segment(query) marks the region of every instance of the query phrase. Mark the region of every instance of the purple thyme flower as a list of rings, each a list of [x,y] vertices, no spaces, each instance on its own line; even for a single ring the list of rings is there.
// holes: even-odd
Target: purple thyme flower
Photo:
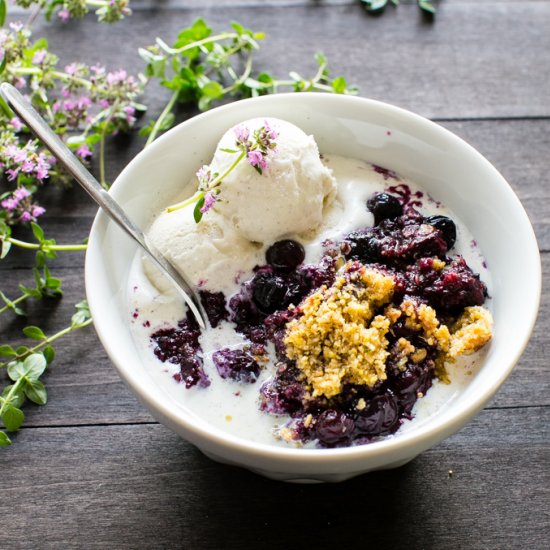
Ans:
[[[0,204],[3,208],[9,212],[11,212],[15,210],[18,205],[18,201],[13,198],[10,198],[3,200]]]
[[[20,90],[26,87],[26,82],[24,78],[20,76],[17,76],[14,81],[14,86],[18,89]]]
[[[44,214],[46,210],[42,206],[34,205],[31,212],[32,215],[35,219]]]
[[[14,199],[18,202],[30,196],[32,194],[23,186],[21,186],[14,190],[12,194]]]
[[[196,175],[199,181],[199,188],[204,190],[208,189],[208,187],[212,180],[212,176],[209,165],[204,165],[197,171]]]
[[[6,172],[7,177],[8,181],[13,181],[17,178],[19,173],[19,169],[17,168],[15,169],[8,169]]]
[[[40,65],[44,60],[47,54],[47,50],[43,49],[41,49],[36,51],[33,57],[32,62],[33,64]]]
[[[249,164],[258,169],[263,170],[267,169],[267,162],[264,156],[261,151],[258,150],[248,151],[247,158]]]
[[[77,101],[77,107],[82,110],[84,110],[92,106],[92,102],[90,98],[86,96],[81,96]]]
[[[279,133],[275,130],[270,127],[268,121],[264,119],[264,123],[263,130],[266,137],[269,141],[273,141],[276,140],[279,135]]]
[[[21,121],[18,117],[13,117],[10,121],[10,123],[14,129],[15,133],[16,132],[20,131],[23,127],[23,125]]]
[[[83,144],[76,150],[76,154],[83,159],[92,156],[92,153],[88,146],[89,145]]]
[[[13,160],[18,163],[23,163],[27,158],[27,153],[26,149],[19,149],[15,154],[13,157]]]
[[[234,128],[234,132],[237,139],[238,144],[240,143],[244,145],[245,145],[249,138],[250,133],[248,128],[244,127],[246,126],[239,125]]]
[[[68,9],[64,8],[57,12],[58,17],[62,20],[61,21],[65,23],[69,21],[70,17],[70,13]]]
[[[205,200],[204,204],[200,210],[200,212],[204,214],[205,213],[209,210],[210,210],[217,200],[217,196],[215,192],[211,191],[210,191],[205,194],[204,198]]]
[[[21,169],[22,172],[28,174],[34,171],[35,167],[35,163],[31,160],[30,159],[26,159],[22,164]]]
[[[129,105],[128,105],[123,108],[123,110],[127,117],[127,120],[129,124],[133,124],[134,123],[136,119],[134,115],[135,115],[135,108]]]

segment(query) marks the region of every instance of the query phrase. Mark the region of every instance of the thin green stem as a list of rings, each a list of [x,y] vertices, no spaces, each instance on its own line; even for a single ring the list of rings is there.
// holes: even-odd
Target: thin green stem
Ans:
[[[174,55],[179,54],[197,47],[210,43],[232,38],[237,38],[239,34],[226,32],[211,36],[201,40],[193,42],[184,46],[175,49],[168,46],[162,39],[158,38],[157,37],[156,42],[160,48],[164,50],[167,54]]]
[[[24,355],[25,357],[34,353],[43,347],[48,345],[60,338],[70,333],[85,327],[92,323],[92,319],[90,318],[82,323],[75,325],[71,325],[51,336],[43,340],[38,344],[32,348],[29,349]]]
[[[46,245],[26,242],[10,237],[6,237],[5,240],[6,242],[10,242],[11,244],[20,248],[32,250],[55,251],[84,251],[88,248],[86,244],[53,245]]]
[[[297,82],[293,80],[273,80],[270,86],[275,87],[273,88],[284,86],[294,86]],[[310,81],[312,85],[309,89],[310,90],[312,89],[320,91],[325,91],[332,92],[333,90],[331,86],[319,83],[319,82],[314,83]]]
[[[222,93],[225,94],[231,92],[239,87],[243,83],[244,83],[249,76],[252,70],[252,64],[253,56],[251,52],[246,63],[245,68],[241,76],[235,80],[235,81],[232,85],[227,87],[223,89]]]
[[[1,314],[10,309],[12,309],[18,304],[29,298],[31,296],[27,293],[25,293],[20,296],[14,300],[8,300],[9,303],[8,303],[0,309],[0,314]],[[2,297],[5,301],[6,299],[5,297],[2,293]]]
[[[155,139],[163,124],[165,119],[172,110],[176,102],[178,97],[179,91],[175,91],[159,117],[157,119],[152,129],[144,146],[144,148],[151,144]]]
[[[242,151],[236,160],[230,166],[224,173],[218,176],[213,180],[209,186],[209,190],[210,190],[218,186],[227,175],[238,165],[241,160],[245,157],[246,151]]]
[[[64,81],[68,81],[72,80],[80,84],[88,89],[92,87],[91,82],[87,80],[82,78],[76,77],[67,73],[62,72],[58,71],[51,71],[51,76],[59,79]],[[16,67],[9,70],[14,74],[23,75],[39,75],[45,72],[42,69],[34,67]]]
[[[0,408],[0,418],[2,415],[7,405],[10,404],[12,398],[15,393],[19,390],[19,386],[26,381],[26,377],[23,376],[17,380],[8,393],[3,399],[2,405]]]
[[[100,136],[100,150],[99,161],[100,183],[104,189],[108,190],[109,186],[107,183],[105,175],[106,174],[105,165],[105,145],[107,130],[117,108],[119,103],[119,99],[116,99],[111,108],[110,113],[104,121]]]
[[[241,160],[245,157],[246,151],[242,151],[235,161],[233,162],[225,172],[215,178],[209,185],[206,191],[212,190],[221,184],[223,179],[238,165]],[[205,191],[198,190],[192,197],[181,202],[171,206],[167,208],[167,212],[173,212],[183,208],[188,205],[198,201],[205,195]]]
[[[14,357],[10,361],[10,362],[23,360],[34,353],[38,351],[42,348],[52,343],[58,339],[70,333],[85,327],[92,323],[92,319],[90,318],[85,321],[81,323],[75,325],[71,325],[53,335],[46,338],[39,343],[35,346],[29,349],[25,352]]]
[[[196,202],[205,196],[203,191],[197,191],[193,196],[181,202],[174,205],[168,207],[166,211],[170,213],[171,212],[176,211]]]
[[[93,7],[102,8],[100,7],[105,7],[109,3],[105,0],[85,0],[85,3],[90,6]]]

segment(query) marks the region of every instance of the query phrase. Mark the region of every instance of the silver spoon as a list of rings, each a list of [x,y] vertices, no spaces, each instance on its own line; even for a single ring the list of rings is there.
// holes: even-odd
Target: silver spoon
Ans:
[[[200,327],[204,329],[206,325],[206,318],[199,298],[192,286],[178,270],[157,250],[147,242],[144,234],[138,226],[134,224],[121,207],[100,184],[53,131],[39,114],[12,85],[3,82],[0,86],[0,91],[5,100],[15,112],[63,165],[76,180],[109,217],[121,227],[141,248],[153,262],[176,287],[194,315]]]

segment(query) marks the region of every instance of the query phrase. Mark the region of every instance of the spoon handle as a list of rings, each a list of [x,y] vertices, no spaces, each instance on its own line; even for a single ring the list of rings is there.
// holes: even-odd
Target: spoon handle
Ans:
[[[146,254],[172,281],[178,288],[194,315],[201,328],[205,328],[205,319],[201,310],[200,301],[191,287],[183,277],[164,256],[147,244],[145,236],[139,227],[131,220],[120,206],[83,165],[50,127],[36,110],[24,98],[13,86],[3,82],[0,86],[0,91],[7,102],[14,111],[62,164],[83,188],[111,219],[115,222],[139,245]]]

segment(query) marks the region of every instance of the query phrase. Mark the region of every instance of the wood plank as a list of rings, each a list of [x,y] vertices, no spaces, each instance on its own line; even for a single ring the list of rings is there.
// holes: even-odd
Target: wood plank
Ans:
[[[47,35],[54,51],[60,52],[63,61],[90,60],[90,52],[95,52],[98,60],[108,61],[111,67],[124,66],[135,72],[142,69],[141,60],[130,53],[152,42],[158,34],[170,41],[182,27],[189,24],[199,15],[204,16],[216,30],[226,28],[232,19],[254,29],[267,31],[268,37],[258,56],[258,67],[284,77],[290,68],[309,75],[315,70],[312,54],[321,49],[328,57],[334,74],[343,74],[360,86],[363,94],[408,108],[429,117],[450,118],[550,116],[550,106],[546,86],[550,70],[550,58],[534,54],[550,49],[550,4],[546,2],[489,2],[474,6],[469,3],[450,3],[440,10],[436,25],[427,25],[415,5],[404,5],[376,19],[363,14],[358,4],[331,5],[314,3],[248,6],[240,3],[226,7],[211,3],[200,9],[176,10],[140,10],[116,25],[116,46],[109,26],[77,22],[70,26],[44,23],[41,18],[35,25],[35,36]],[[153,104],[152,112],[158,112],[165,95],[155,92],[159,102]],[[307,39],[304,39],[304,21],[307,21]],[[478,37],[484,37],[482,49]]]
[[[355,547],[359,543],[396,549],[515,548],[543,549],[549,545],[548,518],[544,513],[548,500],[550,446],[547,435],[537,440],[530,432],[538,424],[530,413],[524,430],[502,436],[491,431],[490,425],[517,422],[517,411],[484,411],[488,438],[477,437],[474,427],[466,428],[463,433],[397,470],[372,473],[342,484],[302,486],[272,482],[251,473],[212,462],[160,425],[37,429],[23,429],[15,445],[3,454],[1,514],[8,522],[0,534],[0,545],[5,548],[57,548],[70,542],[71,548],[190,548],[211,549],[230,548],[314,548]],[[549,411],[539,421],[550,420]]]

